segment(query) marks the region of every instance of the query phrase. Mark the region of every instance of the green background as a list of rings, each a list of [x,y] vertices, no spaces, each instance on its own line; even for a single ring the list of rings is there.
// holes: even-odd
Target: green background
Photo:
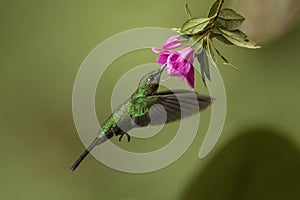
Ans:
[[[164,169],[146,174],[129,174],[116,171],[105,166],[90,155],[75,173],[68,170],[71,164],[84,148],[76,132],[72,116],[72,90],[77,71],[87,54],[99,43],[112,35],[132,28],[153,26],[158,27],[175,27],[181,25],[186,18],[183,8],[185,1],[164,0],[140,1],[135,0],[121,1],[34,1],[2,1],[0,8],[1,31],[0,36],[0,89],[1,93],[0,106],[0,199],[7,199],[188,199],[251,199],[298,199],[300,195],[300,164],[299,88],[299,42],[300,26],[296,25],[282,36],[266,44],[260,50],[250,50],[217,44],[221,50],[243,73],[239,73],[218,63],[226,88],[228,107],[226,122],[221,137],[212,153],[203,160],[199,160],[197,156],[205,131],[200,132],[190,148],[178,161]],[[116,61],[108,71],[103,81],[111,84],[111,86],[100,84],[97,91],[97,108],[99,121],[103,122],[110,112],[109,106],[114,81],[133,66],[154,61],[156,54],[140,52],[130,53]],[[198,16],[205,15],[212,1],[195,1],[189,1],[193,14],[197,10]],[[153,138],[153,143],[147,141],[146,150],[164,145],[173,135]],[[119,145],[137,151],[145,151],[142,139],[128,144],[124,142]],[[177,127],[168,126],[168,133],[175,132]],[[201,81],[197,78],[197,90],[203,88]],[[204,115],[204,121],[209,118],[209,110]],[[167,132],[162,130],[161,135]]]

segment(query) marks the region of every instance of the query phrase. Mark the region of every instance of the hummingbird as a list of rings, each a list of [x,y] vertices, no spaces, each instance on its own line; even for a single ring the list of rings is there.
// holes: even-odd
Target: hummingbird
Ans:
[[[158,125],[175,121],[185,117],[190,116],[206,108],[211,104],[213,99],[209,96],[201,95],[196,92],[188,90],[174,90],[158,91],[161,75],[166,66],[166,64],[157,70],[149,73],[142,77],[136,90],[130,97],[117,107],[103,124],[98,132],[96,137],[87,148],[74,163],[70,168],[73,172],[94,147],[114,137],[114,136],[119,137],[119,142],[125,134],[129,143],[130,137],[128,133],[131,129],[136,128],[145,127],[149,125]],[[153,106],[157,104],[162,106]]]

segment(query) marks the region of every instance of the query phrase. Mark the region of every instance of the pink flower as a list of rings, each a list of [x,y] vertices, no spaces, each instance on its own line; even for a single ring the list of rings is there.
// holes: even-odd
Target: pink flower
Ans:
[[[161,54],[158,56],[157,61],[160,65],[167,64],[166,68],[165,68],[170,76],[178,76],[179,80],[183,81],[186,80],[188,85],[191,89],[194,89],[194,69],[193,64],[195,56],[194,50],[192,48],[188,47],[175,51],[175,49],[180,47],[183,45],[182,44],[178,42],[178,40],[179,36],[172,36],[165,42],[161,50],[160,50],[156,48],[152,48],[153,52]]]
[[[163,45],[162,50],[160,50],[156,48],[152,48],[152,49],[155,53],[159,53],[164,52],[170,50],[172,50],[178,48],[182,46],[182,44],[178,42],[179,35],[175,35],[177,36],[172,36],[166,40],[164,44]]]

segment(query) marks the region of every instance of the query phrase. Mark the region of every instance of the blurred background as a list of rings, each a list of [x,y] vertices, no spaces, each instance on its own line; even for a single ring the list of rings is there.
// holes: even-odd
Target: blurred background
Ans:
[[[17,1],[1,1],[0,12],[0,92],[0,134],[0,199],[155,199],[222,199],[300,199],[300,133],[299,118],[300,108],[299,77],[300,25],[298,20],[299,10],[299,1],[240,1],[226,1],[226,5],[236,7],[247,19],[243,28],[264,47],[258,50],[250,50],[216,44],[224,55],[240,68],[241,73],[218,63],[226,87],[228,106],[226,122],[221,137],[213,151],[204,159],[199,160],[198,155],[210,114],[209,110],[203,113],[204,124],[190,148],[181,158],[171,165],[161,170],[145,174],[129,174],[116,171],[105,166],[91,156],[73,173],[68,169],[84,148],[76,132],[72,115],[72,90],[77,71],[87,54],[98,44],[112,35],[132,28],[153,26],[170,28],[180,26],[186,19],[183,0],[147,1],[130,0],[90,1],[70,1],[66,0],[54,1]],[[99,121],[103,122],[110,113],[110,100],[114,83],[127,71],[136,65],[154,61],[157,57],[149,49],[130,53],[115,61],[99,84],[97,91],[96,105]],[[137,139],[128,144],[124,142],[118,145],[139,152],[154,150],[162,146],[174,136],[178,123],[164,128],[159,135],[147,140]],[[199,17],[205,15],[213,1],[188,0],[192,14]],[[206,91],[198,77],[196,91]],[[259,20],[251,15],[260,14]]]

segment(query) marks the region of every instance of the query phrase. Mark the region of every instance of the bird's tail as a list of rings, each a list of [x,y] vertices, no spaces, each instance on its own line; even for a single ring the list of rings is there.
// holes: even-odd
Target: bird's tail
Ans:
[[[83,160],[95,146],[104,142],[109,139],[105,134],[104,136],[100,137],[101,138],[97,137],[93,140],[93,141],[88,147],[79,157],[74,163],[71,167],[70,169],[73,171],[76,169]]]

